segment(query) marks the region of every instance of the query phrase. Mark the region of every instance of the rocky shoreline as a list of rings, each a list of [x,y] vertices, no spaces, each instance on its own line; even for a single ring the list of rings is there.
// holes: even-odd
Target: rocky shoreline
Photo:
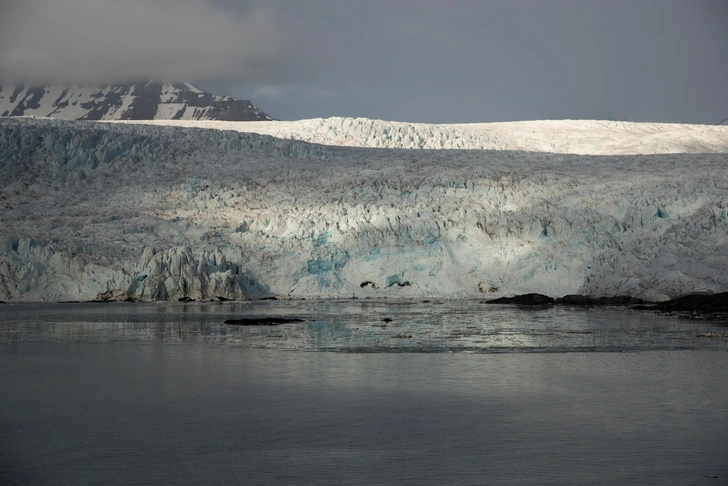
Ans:
[[[496,304],[530,306],[557,306],[588,307],[611,306],[622,306],[637,310],[647,310],[676,315],[686,318],[699,319],[728,319],[728,292],[703,295],[704,294],[689,295],[658,303],[646,303],[641,299],[628,296],[600,297],[595,297],[579,295],[568,295],[559,298],[555,298],[541,294],[535,293],[517,295],[512,297],[503,297],[483,302],[487,304]]]
[[[481,302],[482,304],[497,305],[514,305],[530,308],[539,308],[557,306],[584,308],[597,307],[623,307],[639,311],[646,310],[693,320],[723,320],[728,321],[728,292],[712,294],[692,294],[661,302],[646,302],[642,299],[626,295],[606,297],[598,297],[572,294],[561,297],[553,297],[537,293],[520,294],[510,297],[502,297]],[[294,320],[278,322],[274,319],[264,318],[227,320],[225,324],[250,325],[273,325],[298,321]],[[123,301],[112,299],[99,299],[87,301],[62,301],[56,302],[66,304],[97,303],[112,303],[123,302],[130,303],[141,302],[134,299],[127,299]],[[215,302],[222,303],[235,299],[230,299],[220,296],[215,299],[202,299],[180,298],[176,300],[181,303],[204,303]],[[289,295],[281,295],[252,300],[306,300],[302,298],[296,299]],[[423,304],[432,302],[424,299]],[[9,304],[5,301],[0,301],[0,304]]]

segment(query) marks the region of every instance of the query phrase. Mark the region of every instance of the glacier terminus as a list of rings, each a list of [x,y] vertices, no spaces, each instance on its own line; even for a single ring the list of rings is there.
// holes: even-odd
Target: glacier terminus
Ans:
[[[657,302],[692,292],[726,292],[728,283],[728,127],[584,121],[536,122],[460,125],[428,125],[341,118],[285,122],[143,121],[110,123],[32,118],[0,118],[0,300],[11,301],[229,299],[339,297],[475,297],[537,292],[546,294],[629,295]]]

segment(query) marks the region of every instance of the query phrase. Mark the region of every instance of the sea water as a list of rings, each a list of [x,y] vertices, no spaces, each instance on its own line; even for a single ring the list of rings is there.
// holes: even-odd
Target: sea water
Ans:
[[[268,301],[251,303],[134,304],[32,304],[0,306],[0,484],[698,484],[728,483],[728,346],[726,323],[688,320],[624,309],[523,308],[485,305],[475,301],[396,302],[352,301]],[[222,324],[225,319],[268,316],[300,318],[303,322],[274,326],[241,327]]]

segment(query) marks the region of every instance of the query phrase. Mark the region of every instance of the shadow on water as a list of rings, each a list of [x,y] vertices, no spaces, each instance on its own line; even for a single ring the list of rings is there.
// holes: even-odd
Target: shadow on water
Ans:
[[[389,302],[269,302],[250,303],[172,304],[7,305],[0,310],[0,484],[355,484],[588,484],[599,485],[626,484],[682,485],[721,484],[728,475],[728,387],[728,349],[725,338],[698,337],[702,333],[723,336],[727,327],[617,309],[592,310],[495,308],[472,302],[395,303]],[[257,316],[300,317],[307,322],[271,326],[227,326],[225,319]],[[335,352],[284,352],[280,350],[329,351]],[[582,351],[642,351],[623,353]]]
[[[215,303],[17,304],[0,307],[0,343],[27,342],[76,342],[80,343],[134,341],[176,344],[203,343],[258,348],[318,351],[365,352],[555,352],[582,351],[629,351],[671,349],[728,349],[728,323],[690,321],[620,308],[553,308],[525,309],[513,306],[487,306],[475,301],[404,302],[341,300],[321,301],[264,301]],[[272,326],[240,326],[224,324],[224,320],[261,317],[298,318],[304,321]]]

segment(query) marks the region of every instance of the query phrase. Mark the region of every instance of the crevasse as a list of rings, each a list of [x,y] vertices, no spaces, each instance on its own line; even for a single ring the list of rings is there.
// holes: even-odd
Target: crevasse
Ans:
[[[442,295],[450,297],[538,292],[553,295],[572,293],[603,295],[627,294],[657,301],[694,291],[728,291],[728,161],[725,154],[689,153],[605,156],[511,150],[416,150],[327,146],[239,131],[179,127],[7,118],[0,122],[0,300],[35,301],[49,300],[217,298],[243,299],[277,295],[321,297]],[[671,146],[693,151],[692,138],[662,133]],[[722,131],[697,133],[715,147],[727,144]],[[566,143],[555,134],[552,144]]]

